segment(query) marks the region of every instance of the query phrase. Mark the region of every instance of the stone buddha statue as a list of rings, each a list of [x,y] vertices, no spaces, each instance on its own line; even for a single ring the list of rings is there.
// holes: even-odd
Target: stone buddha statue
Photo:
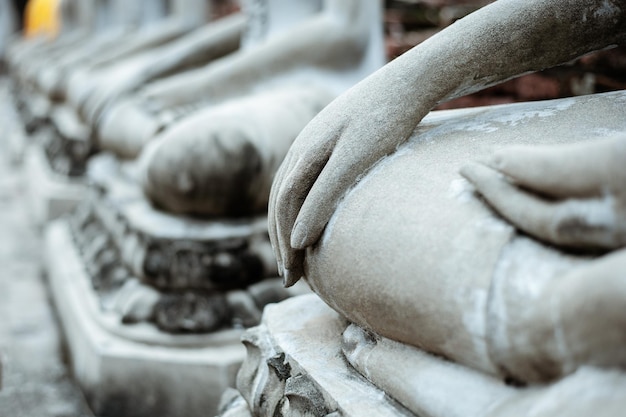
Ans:
[[[94,31],[93,19],[95,8],[95,1],[76,2],[71,0],[59,1],[60,32],[54,39],[44,36],[24,37],[12,43],[7,54],[7,62],[10,72],[15,99],[27,131],[34,132],[48,116],[50,104],[47,95],[43,95],[38,85],[39,74],[46,70],[52,62],[57,62],[65,54],[80,46],[86,38],[92,35]]]
[[[624,273],[626,266],[626,116],[623,92],[497,110],[460,113],[446,125],[435,115],[418,122],[437,104],[522,74],[567,62],[586,53],[626,42],[626,5],[619,1],[534,1],[500,0],[466,17],[384,67],[327,106],[299,135],[275,177],[270,198],[270,237],[287,286],[303,277],[326,303],[357,326],[343,334],[345,356],[358,371],[413,412],[422,415],[454,415],[454,405],[436,410],[424,406],[435,397],[410,391],[428,384],[388,352],[418,348],[479,374],[511,384],[498,393],[533,393],[532,400],[514,400],[495,411],[484,402],[474,415],[517,415],[544,394],[573,413],[580,403],[608,416],[623,400],[626,330]],[[594,398],[582,398],[577,381],[592,381],[587,366],[607,377]],[[529,385],[529,390],[517,392],[512,386]]]
[[[45,42],[25,56],[20,67],[27,70],[14,69],[14,78],[19,84],[24,119],[29,131],[38,133],[37,140],[46,151],[51,168],[65,177],[83,175],[86,160],[93,152],[89,139],[89,126],[84,125],[71,106],[70,98],[80,101],[89,92],[96,77],[89,75],[97,68],[109,65],[124,58],[155,47],[184,35],[198,24],[179,18],[163,18],[164,2],[104,2],[92,1],[76,2],[66,1],[62,3],[63,15],[63,33],[52,42]]]

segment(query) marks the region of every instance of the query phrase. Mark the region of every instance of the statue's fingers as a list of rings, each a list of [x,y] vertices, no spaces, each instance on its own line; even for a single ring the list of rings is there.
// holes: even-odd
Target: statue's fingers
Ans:
[[[290,266],[285,266],[283,278],[283,285],[286,287],[290,287],[296,283],[302,278],[304,277],[304,266],[305,250],[297,250],[290,248],[287,254],[285,264]]]
[[[577,200],[571,199],[559,202],[545,200],[523,190],[508,182],[502,175],[488,167],[478,164],[470,164],[462,169],[461,174],[472,182],[488,203],[502,216],[518,228],[535,237],[557,245],[575,248],[614,248],[624,245],[624,233],[620,231],[620,221],[616,216],[615,205],[608,199],[591,199]]]
[[[284,192],[289,181],[293,181],[293,174],[296,168],[296,164],[298,160],[298,156],[296,152],[289,152],[278,171],[271,188],[268,210],[268,214],[270,231],[270,239],[277,261],[280,275],[284,277],[285,265],[285,257],[288,251],[292,249],[284,243],[289,241],[290,226],[286,226],[289,221],[289,216],[285,214],[297,209],[298,205],[294,205],[289,192]]]
[[[304,249],[316,243],[319,239],[330,218],[334,213],[339,202],[350,188],[355,185],[359,178],[380,158],[369,155],[364,156],[351,152],[336,153],[335,151],[311,188],[301,207],[292,232],[290,245],[297,249]]]
[[[288,154],[280,166],[275,175],[270,192],[268,203],[268,230],[270,241],[278,266],[278,271],[281,276],[283,275],[283,268],[282,259],[279,248],[278,226],[276,214],[276,207],[278,203],[278,194],[284,178],[289,169],[292,159],[292,154],[288,152]]]
[[[516,184],[538,193],[557,198],[600,196],[615,179],[616,169],[624,171],[622,167],[626,164],[626,137],[589,141],[572,144],[537,146],[511,146],[498,151],[487,161],[487,165],[512,178]],[[622,175],[626,176],[626,171]]]
[[[288,170],[289,174],[283,179],[277,188],[276,202],[273,208],[273,215],[275,223],[276,235],[276,247],[278,251],[285,284],[287,286],[291,286],[301,278],[303,270],[302,266],[303,258],[303,252],[295,249],[290,245],[291,231],[296,218],[312,181],[306,174],[309,172],[299,167],[302,165],[297,163],[291,163],[292,167]]]
[[[305,249],[318,241],[331,216],[335,211],[338,204],[348,190],[355,185],[364,174],[368,171],[380,160],[386,156],[394,153],[398,146],[407,138],[402,134],[393,132],[383,129],[377,134],[363,134],[363,130],[358,128],[349,129],[345,128],[340,133],[341,137],[328,161],[310,190],[306,199],[302,205],[291,236],[291,246],[297,249]]]
[[[300,152],[294,151],[292,156],[281,177],[280,182],[277,186],[273,208],[273,215],[276,226],[277,249],[279,253],[284,280],[286,287],[294,284],[303,276],[303,268],[304,252],[291,246],[291,235],[294,224],[301,207],[307,196],[309,191],[318,177],[331,154],[334,142],[326,142],[322,146],[312,147]]]

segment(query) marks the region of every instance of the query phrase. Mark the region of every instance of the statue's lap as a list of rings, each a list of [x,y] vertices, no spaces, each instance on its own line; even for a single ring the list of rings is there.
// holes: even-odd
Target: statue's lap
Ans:
[[[585,262],[584,256],[567,255],[540,243],[530,241],[498,216],[474,193],[471,186],[458,172],[468,162],[484,159],[498,149],[513,144],[558,144],[600,139],[626,129],[625,91],[600,95],[551,101],[433,113],[425,119],[409,141],[393,155],[379,162],[344,198],[329,223],[319,244],[307,252],[307,279],[316,292],[335,309],[356,323],[387,337],[417,346],[490,373],[497,372],[488,352],[487,307],[496,269],[507,263],[520,262],[521,250],[529,265],[526,271],[542,269],[551,280]],[[533,279],[532,274],[521,272],[507,277],[507,286]],[[532,297],[522,291],[519,297]]]

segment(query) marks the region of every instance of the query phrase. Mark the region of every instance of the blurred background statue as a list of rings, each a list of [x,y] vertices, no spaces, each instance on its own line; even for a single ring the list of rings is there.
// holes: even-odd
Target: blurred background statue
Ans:
[[[369,2],[366,7],[353,0],[335,0],[327,2],[278,2],[244,4],[243,13],[237,12],[201,27],[189,17],[194,7],[172,8],[187,13],[139,25],[132,33],[133,22],[151,19],[125,17],[128,24],[112,17],[111,23],[85,41],[73,40],[58,48],[58,64],[33,73],[36,88],[50,103],[49,119],[58,133],[52,138],[65,140],[70,153],[89,156],[96,147],[114,154],[93,158],[88,175],[94,186],[72,222],[75,238],[90,268],[94,287],[123,322],[151,321],[167,332],[210,332],[241,321],[250,326],[260,315],[260,310],[239,308],[243,303],[233,301],[228,291],[238,291],[277,274],[264,220],[271,181],[290,144],[305,125],[337,95],[383,64],[381,2]],[[267,302],[284,298],[289,292],[275,288],[262,298]],[[120,1],[107,13],[113,16],[127,4]],[[98,56],[89,55],[94,48],[102,51]],[[141,155],[137,161],[123,160]]]

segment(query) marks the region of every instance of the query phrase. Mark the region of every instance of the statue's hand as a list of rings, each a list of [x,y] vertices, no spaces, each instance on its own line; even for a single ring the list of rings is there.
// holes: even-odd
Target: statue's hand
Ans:
[[[269,232],[281,273],[287,286],[294,284],[303,274],[304,249],[317,242],[341,198],[375,162],[394,151],[399,144],[405,140],[413,129],[416,122],[407,118],[400,122],[388,105],[377,101],[376,88],[361,85],[336,99],[305,127],[293,144],[275,177],[270,196],[269,207]]]
[[[626,135],[607,139],[566,145],[509,147],[499,151],[484,165],[472,164],[463,168],[461,172],[472,183],[491,206],[501,215],[521,230],[535,237],[553,244],[572,248],[613,249],[626,246]]]

